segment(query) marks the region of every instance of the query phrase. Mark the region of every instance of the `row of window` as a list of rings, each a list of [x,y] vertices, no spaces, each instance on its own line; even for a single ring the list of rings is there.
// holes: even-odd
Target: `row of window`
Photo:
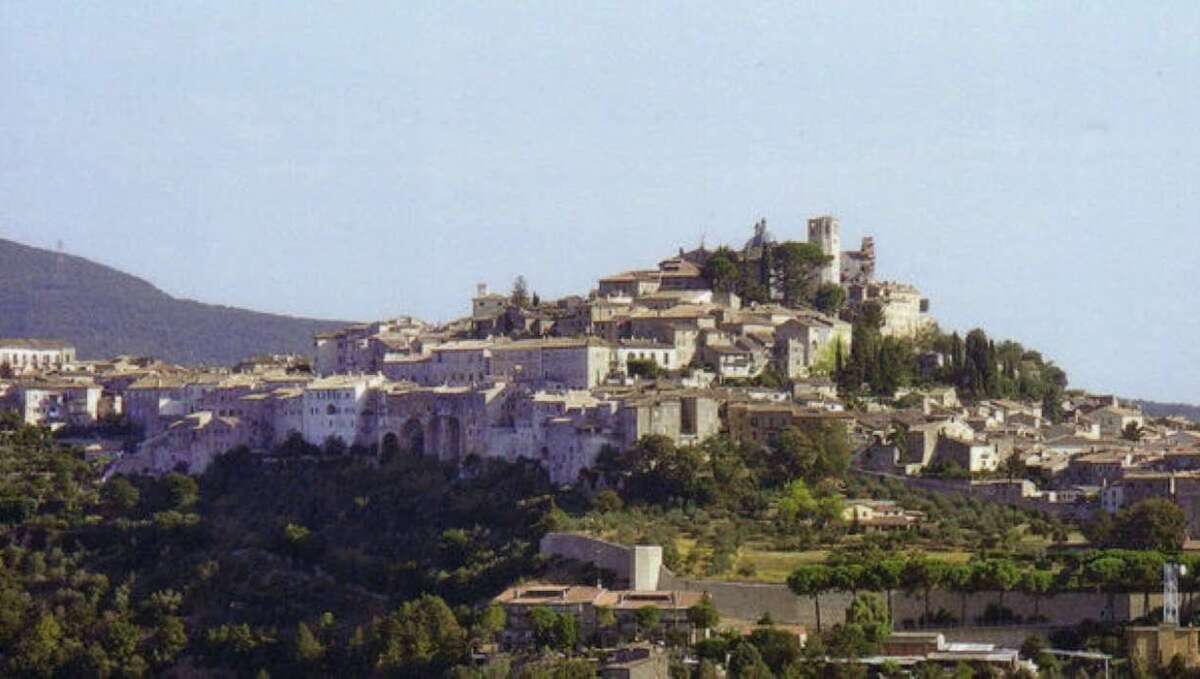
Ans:
[[[19,353],[0,354],[0,364],[7,364],[13,366],[48,366],[61,363],[66,359],[61,355],[42,354],[40,355],[21,352]]]
[[[318,400],[340,400],[351,399],[354,397],[352,393],[339,391],[318,391],[313,393]]]

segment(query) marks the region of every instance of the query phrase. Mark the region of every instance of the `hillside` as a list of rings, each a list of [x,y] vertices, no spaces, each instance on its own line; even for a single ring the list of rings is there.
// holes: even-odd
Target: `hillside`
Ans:
[[[1133,399],[1121,399],[1122,401],[1141,408],[1146,414],[1155,417],[1181,417],[1200,422],[1200,406],[1181,403],[1166,403]]]
[[[144,280],[76,256],[64,255],[0,239],[0,337],[42,337],[68,340],[76,345],[80,358],[100,358],[121,354],[149,355],[183,364],[229,364],[251,355],[265,353],[310,353],[312,333],[342,326],[343,322],[315,320],[263,313],[173,298]]]

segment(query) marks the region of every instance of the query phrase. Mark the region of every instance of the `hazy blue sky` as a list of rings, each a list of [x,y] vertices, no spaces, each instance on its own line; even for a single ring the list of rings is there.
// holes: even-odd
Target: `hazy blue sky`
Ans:
[[[543,296],[586,291],[601,274],[652,263],[683,245],[743,241],[760,216],[780,238],[803,238],[805,217],[829,211],[840,217],[846,246],[875,235],[884,276],[920,285],[943,325],[1015,337],[1057,359],[1079,386],[1200,403],[1200,326],[1196,290],[1200,253],[1200,2],[908,3],[778,3],[532,3],[511,7],[434,3],[97,2],[64,4],[7,0],[0,5],[0,236],[45,247],[62,238],[68,250],[144,277],[176,296],[297,314],[364,320],[405,313],[441,320],[464,313],[477,280],[505,289],[522,272]]]

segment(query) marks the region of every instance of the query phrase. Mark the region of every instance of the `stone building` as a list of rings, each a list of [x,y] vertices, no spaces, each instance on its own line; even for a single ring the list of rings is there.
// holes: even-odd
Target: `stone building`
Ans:
[[[148,376],[134,382],[127,387],[122,394],[125,414],[130,423],[142,429],[145,436],[149,437],[161,432],[170,421],[189,414],[192,410],[188,398],[188,380],[183,376],[168,375],[170,376]]]
[[[844,286],[855,283],[862,284],[868,284],[874,281],[876,266],[876,258],[874,237],[863,237],[860,250],[856,251],[842,251],[841,256],[841,282]]]
[[[847,286],[847,302],[853,308],[871,302],[878,305],[883,315],[882,334],[887,336],[910,337],[930,326],[933,321],[929,314],[929,303],[915,287],[907,284],[891,282],[873,282],[869,283],[853,283]]]
[[[1098,423],[1102,435],[1111,436],[1120,436],[1128,426],[1133,425],[1140,427],[1145,427],[1145,418],[1142,412],[1138,409],[1115,406],[1106,406],[1092,412],[1088,415],[1094,422]]]
[[[781,375],[792,380],[808,377],[815,368],[833,369],[839,344],[843,357],[849,356],[852,336],[850,323],[816,313],[811,313],[793,318],[774,328],[774,344],[773,349],[775,364]]]
[[[610,371],[613,361],[613,349],[609,343],[593,338],[558,338],[493,343],[491,350],[490,376],[501,381],[531,385],[538,388],[589,389],[602,383]]]
[[[480,320],[494,317],[502,313],[509,304],[510,298],[504,295],[493,293],[489,293],[487,284],[481,282],[477,287],[476,295],[472,299],[472,320]]]
[[[772,445],[779,435],[786,429],[792,427],[802,430],[809,430],[831,424],[847,425],[853,422],[853,417],[847,413],[804,409],[792,403],[737,402],[728,404],[726,408],[726,425],[730,436],[736,439],[749,441],[762,445]]]
[[[698,266],[683,257],[664,259],[654,270],[632,270],[600,279],[597,290],[597,296],[601,298],[620,298],[637,299],[663,291],[706,290],[710,287]]]
[[[13,374],[17,375],[61,369],[76,360],[76,348],[65,341],[47,339],[21,338],[0,339],[0,367],[6,366]]]
[[[380,451],[400,451],[435,457],[443,461],[458,462],[470,455],[487,456],[489,447],[489,430],[493,419],[499,418],[500,399],[506,394],[502,384],[480,389],[447,386],[429,387],[392,383],[381,390],[381,408],[376,429]]]
[[[303,406],[304,413],[302,434],[307,441],[316,445],[322,445],[330,439],[339,439],[348,446],[358,443],[372,443],[369,434],[369,427],[374,425],[367,420],[375,414],[369,407],[371,401],[368,390],[383,383],[383,377],[336,375],[315,380],[303,389]]]
[[[383,361],[388,354],[405,354],[413,352],[414,341],[429,329],[423,321],[407,316],[402,316],[394,319],[372,323],[355,324],[334,332],[314,334],[313,345],[314,354],[313,373],[322,376],[337,374],[373,373],[381,370]]]
[[[242,426],[239,418],[221,417],[206,411],[187,415],[172,422],[162,431],[146,439],[135,454],[121,458],[114,468],[114,473],[131,474],[163,474],[176,471],[189,474],[200,474],[220,455],[233,448],[247,443],[249,430]]]
[[[677,349],[674,345],[646,339],[624,339],[619,341],[613,349],[613,371],[628,375],[628,360],[633,359],[647,361],[651,361],[661,369],[671,371],[680,369],[685,366],[680,362]]]
[[[942,434],[938,439],[934,454],[933,463],[952,464],[965,471],[972,473],[990,472],[998,469],[1001,460],[994,444],[970,439],[962,439]]]
[[[99,417],[102,387],[88,381],[55,380],[51,381],[35,381],[17,382],[5,398],[20,415],[23,421],[28,425],[55,427],[66,426],[84,426],[95,423]]]

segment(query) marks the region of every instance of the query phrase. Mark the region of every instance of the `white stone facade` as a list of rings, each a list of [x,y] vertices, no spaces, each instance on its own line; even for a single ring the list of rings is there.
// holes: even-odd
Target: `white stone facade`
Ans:
[[[60,369],[76,361],[76,349],[68,343],[55,340],[35,339],[0,339],[0,366],[7,366],[16,375]]]

